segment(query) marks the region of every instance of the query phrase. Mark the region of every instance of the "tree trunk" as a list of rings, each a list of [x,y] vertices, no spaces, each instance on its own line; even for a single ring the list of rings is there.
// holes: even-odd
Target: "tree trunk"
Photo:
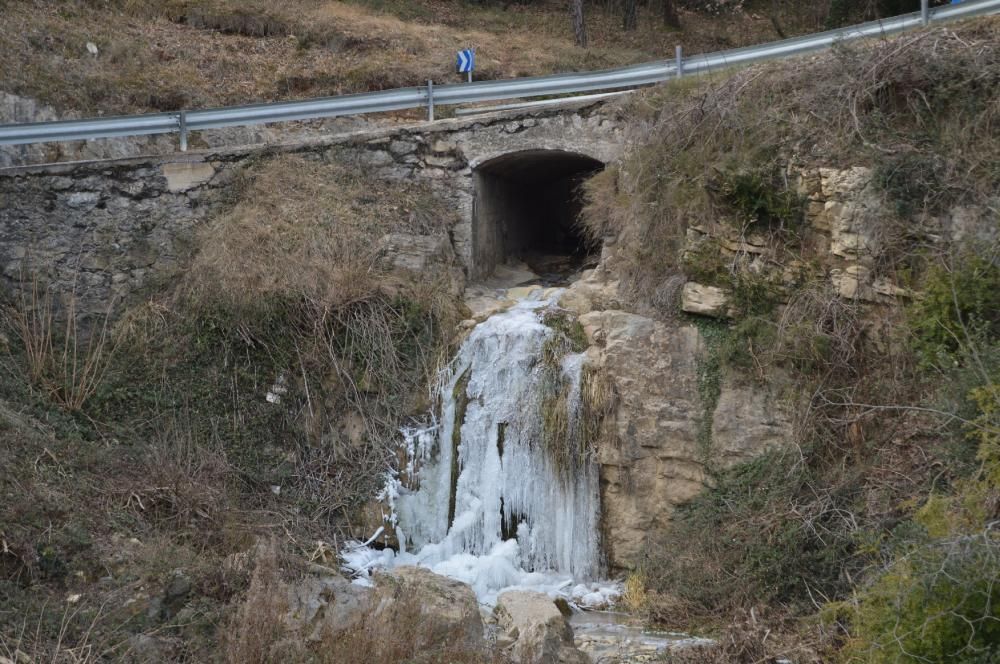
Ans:
[[[576,44],[582,48],[586,48],[588,44],[584,14],[583,0],[570,0],[573,28]]]
[[[679,16],[676,9],[675,0],[661,0],[662,4],[662,16],[664,25],[677,29],[681,29]]]
[[[623,25],[623,29],[626,31],[632,31],[636,29],[637,25],[637,0],[625,0],[624,4]]]

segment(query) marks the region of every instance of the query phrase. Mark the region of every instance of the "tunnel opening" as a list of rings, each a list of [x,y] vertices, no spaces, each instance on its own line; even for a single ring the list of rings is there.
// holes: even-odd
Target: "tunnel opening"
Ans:
[[[604,168],[603,162],[577,153],[555,150],[534,150],[508,154],[483,163],[474,170],[473,245],[472,278],[484,279],[493,274],[499,265],[521,261],[550,285],[565,283],[574,274],[587,265],[599,248],[588,242],[581,232],[579,218],[583,205],[581,186],[586,179]]]

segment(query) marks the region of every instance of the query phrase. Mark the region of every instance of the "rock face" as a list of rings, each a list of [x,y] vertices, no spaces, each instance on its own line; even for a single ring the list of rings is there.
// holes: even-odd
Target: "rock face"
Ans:
[[[588,361],[607,372],[614,382],[618,395],[618,404],[612,425],[614,445],[603,445],[599,451],[606,548],[613,567],[629,567],[638,562],[648,533],[667,526],[674,507],[690,500],[702,490],[705,476],[705,459],[698,449],[699,416],[702,411],[697,388],[697,362],[704,349],[697,327],[670,325],[623,311],[592,311],[578,318],[593,345],[588,351]]]
[[[612,378],[617,394],[617,407],[604,426],[609,427],[599,450],[605,547],[612,569],[630,568],[640,562],[649,535],[669,527],[674,509],[699,495],[709,480],[709,468],[721,469],[748,459],[769,448],[788,444],[793,433],[788,408],[764,387],[743,385],[739,376],[723,378],[717,403],[704,403],[699,392],[699,368],[707,349],[697,326],[676,321],[661,321],[615,309],[588,311],[578,318],[588,339],[587,362]],[[585,311],[590,308],[593,298],[574,295],[575,283],[561,302]],[[585,296],[594,288],[588,284]]]
[[[499,596],[494,612],[499,627],[505,632],[508,645],[506,652],[514,664],[588,664],[590,659],[575,646],[571,627],[563,614],[552,599],[543,593],[531,591],[508,591]]]
[[[413,620],[413,610],[419,609],[419,628],[416,633],[416,649],[432,649],[443,642],[466,651],[485,651],[484,628],[475,594],[467,584],[435,574],[426,568],[403,566],[378,576],[372,602],[372,610],[365,629],[372,629],[379,633],[389,633],[404,620]]]
[[[711,440],[713,460],[721,468],[749,460],[767,450],[787,445],[792,439],[793,431],[791,416],[787,409],[775,404],[773,395],[766,389],[756,385],[752,386],[725,384],[722,388],[712,417]]]

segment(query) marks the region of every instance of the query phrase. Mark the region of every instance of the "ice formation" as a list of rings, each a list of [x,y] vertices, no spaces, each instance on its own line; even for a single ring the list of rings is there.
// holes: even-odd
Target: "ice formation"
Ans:
[[[569,473],[560,474],[542,441],[542,405],[546,374],[542,359],[544,345],[556,332],[544,324],[543,313],[559,295],[530,296],[475,327],[439,380],[436,391],[440,406],[427,425],[402,432],[407,461],[400,473],[390,473],[380,499],[388,508],[386,527],[395,529],[400,551],[376,550],[357,542],[342,554],[346,568],[363,582],[372,570],[400,565],[420,565],[470,584],[484,604],[492,604],[500,591],[518,586],[563,595],[583,605],[606,605],[618,591],[616,585],[597,582],[602,572],[599,536],[599,493],[596,461],[589,454]],[[566,417],[571,437],[581,412],[582,354],[569,354],[562,357],[560,377],[566,396]]]

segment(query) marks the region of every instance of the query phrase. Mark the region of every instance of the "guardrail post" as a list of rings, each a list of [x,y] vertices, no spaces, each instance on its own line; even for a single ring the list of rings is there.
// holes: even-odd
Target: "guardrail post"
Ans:
[[[679,79],[683,76],[683,53],[681,45],[676,45],[675,50],[675,56],[676,78]]]
[[[434,112],[433,89],[433,81],[429,79],[427,84],[428,92],[428,121],[433,122],[434,120]]]
[[[921,0],[921,18],[923,26],[927,26],[929,22],[929,0]]]
[[[186,152],[188,145],[187,137],[188,132],[186,118],[186,111],[181,110],[178,119],[179,124],[180,140],[180,151]]]

